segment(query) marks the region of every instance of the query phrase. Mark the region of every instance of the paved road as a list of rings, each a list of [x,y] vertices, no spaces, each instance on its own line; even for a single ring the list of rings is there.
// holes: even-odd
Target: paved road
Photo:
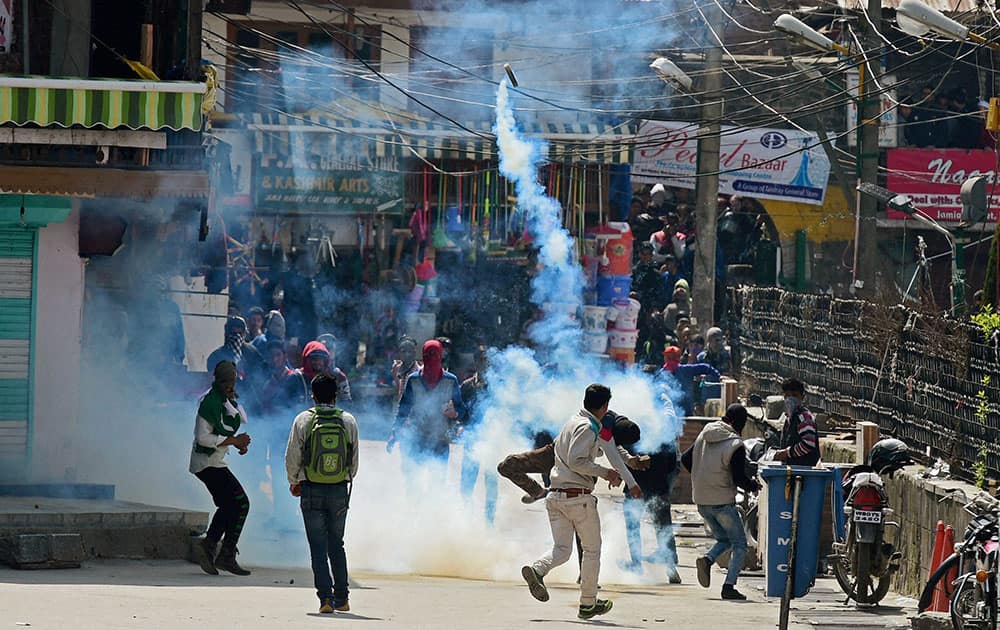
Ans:
[[[602,585],[602,595],[615,601],[613,612],[591,623],[574,619],[578,593],[575,584],[552,584],[552,599],[545,604],[534,601],[520,582],[359,573],[352,576],[352,613],[318,616],[309,570],[257,568],[251,578],[205,576],[192,564],[170,561],[94,561],[79,570],[31,572],[0,569],[0,630],[29,622],[32,628],[116,630],[142,628],[175,629],[320,628],[332,623],[366,630],[444,628],[506,629],[513,628],[570,628],[589,623],[612,628],[773,629],[778,619],[778,601],[763,598],[763,578],[748,576],[740,584],[751,600],[744,603],[722,602],[716,589],[704,590],[695,583],[693,561],[700,538],[681,539],[681,571],[685,584]],[[881,608],[865,610],[843,605],[835,581],[824,577],[807,597],[794,603],[792,628],[905,628],[911,609],[891,595]],[[721,584],[722,575],[718,571],[712,578]]]
[[[0,568],[0,630],[29,622],[32,628],[112,630],[137,628],[219,630],[231,628],[318,628],[333,623],[366,630],[438,628],[570,628],[589,623],[610,627],[697,629],[774,629],[778,618],[778,601],[763,598],[763,577],[744,577],[739,586],[751,599],[745,603],[724,602],[718,597],[723,575],[716,571],[712,590],[701,589],[695,581],[694,560],[707,544],[692,506],[675,506],[675,521],[683,532],[679,540],[683,585],[667,585],[663,566],[647,564],[643,575],[630,574],[618,565],[626,550],[620,491],[599,490],[604,542],[601,577],[602,595],[615,601],[613,612],[590,623],[575,619],[578,594],[575,562],[555,570],[548,578],[553,598],[545,604],[533,600],[519,577],[519,567],[541,555],[551,543],[543,504],[522,505],[516,488],[502,479],[495,527],[482,520],[482,482],[470,501],[456,493],[460,452],[453,453],[450,470],[424,479],[402,479],[397,456],[386,455],[383,442],[363,442],[363,465],[353,493],[347,533],[347,547],[352,570],[351,614],[318,616],[304,535],[291,500],[271,508],[268,479],[253,479],[252,460],[235,459],[234,467],[252,494],[251,516],[241,544],[241,561],[255,571],[250,578],[206,576],[193,563],[157,561],[90,561],[80,570],[23,572]],[[891,594],[881,608],[866,612],[842,604],[835,580],[821,579],[808,597],[795,603],[794,628],[866,628],[905,627],[910,608],[900,607]],[[649,521],[643,523],[644,552],[650,553],[655,539]],[[207,493],[200,492],[205,504],[194,507],[210,510]]]

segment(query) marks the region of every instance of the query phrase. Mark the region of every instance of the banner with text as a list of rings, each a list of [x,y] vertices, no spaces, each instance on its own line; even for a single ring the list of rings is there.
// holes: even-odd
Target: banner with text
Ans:
[[[258,166],[254,180],[254,195],[257,208],[287,211],[339,213],[372,212],[380,206],[403,198],[403,175],[398,172],[371,170],[316,170],[305,168],[295,168],[288,164]]]
[[[829,161],[815,134],[793,130],[760,128],[754,129],[722,126],[719,185],[720,193],[737,194],[760,199],[772,199],[822,205],[830,173]],[[683,188],[694,189],[696,180],[698,127],[694,124],[676,121],[642,121],[636,140],[638,148],[633,157],[631,172],[634,181],[663,184]]]
[[[913,201],[914,205],[935,220],[944,223],[958,223],[961,219],[962,208],[960,198],[961,185],[970,177],[985,176],[989,185],[986,192],[990,193],[997,174],[997,158],[993,151],[982,150],[897,148],[887,151],[887,188],[895,193],[908,195]],[[994,205],[995,201],[991,198],[988,222],[997,222],[1000,208]],[[907,214],[887,208],[887,219],[906,219]]]

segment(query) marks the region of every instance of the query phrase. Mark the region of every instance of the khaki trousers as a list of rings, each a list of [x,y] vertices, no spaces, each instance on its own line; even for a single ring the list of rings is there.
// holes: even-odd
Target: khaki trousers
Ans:
[[[553,547],[550,553],[535,562],[532,566],[543,577],[556,567],[564,563],[571,557],[574,535],[578,537],[582,553],[582,562],[580,570],[581,584],[580,604],[586,606],[596,604],[600,566],[601,538],[600,520],[597,509],[597,498],[590,494],[569,498],[558,492],[550,492],[545,500],[553,538]]]

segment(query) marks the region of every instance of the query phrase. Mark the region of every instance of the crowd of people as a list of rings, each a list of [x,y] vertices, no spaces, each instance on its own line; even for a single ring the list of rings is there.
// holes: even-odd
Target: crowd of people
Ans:
[[[549,597],[543,578],[555,567],[569,560],[575,539],[580,567],[580,619],[606,614],[613,604],[596,596],[602,543],[594,489],[598,478],[625,489],[624,518],[628,535],[629,569],[640,570],[644,559],[638,525],[644,511],[648,512],[657,535],[654,561],[664,564],[669,583],[681,583],[669,500],[680,464],[692,472],[695,502],[718,542],[698,563],[698,582],[707,587],[710,581],[708,568],[723,550],[734,549],[722,599],[745,599],[734,587],[746,545],[735,529],[735,487],[753,490],[755,483],[742,476],[740,432],[748,415],[740,405],[731,406],[722,420],[708,424],[691,449],[682,454],[673,439],[646,454],[635,450],[642,433],[637,423],[610,410],[611,390],[597,383],[587,387],[582,405],[555,435],[539,432],[532,451],[508,455],[492,472],[493,462],[478,461],[473,449],[465,448],[462,465],[462,494],[470,495],[482,466],[486,468],[487,521],[493,524],[499,474],[524,490],[523,504],[544,499],[553,537],[552,551],[521,570],[532,595],[543,602]],[[288,406],[273,421],[281,423],[280,440],[269,434],[266,445],[283,460],[290,496],[299,498],[321,614],[350,610],[347,562],[344,539],[352,483],[359,469],[358,420],[342,407],[350,389],[330,357],[336,355],[319,340],[305,344],[300,367],[289,367],[273,312],[261,324],[251,312],[250,324],[234,316],[226,324],[226,344],[215,352],[212,387],[199,399],[189,470],[205,485],[218,509],[197,548],[202,569],[211,575],[223,570],[240,576],[251,573],[237,562],[238,541],[251,509],[248,494],[224,461],[230,447],[246,455],[252,442],[244,428],[248,413],[240,397],[254,386],[252,361],[259,360],[270,366],[257,397],[246,397],[256,408],[275,410],[275,399]],[[474,443],[488,397],[488,353],[485,347],[477,349],[473,374],[462,381],[447,369],[446,347],[438,340],[426,341],[418,354],[416,341],[403,337],[393,369],[396,396],[395,419],[386,448],[400,447],[404,475],[409,481],[430,464],[447,464],[451,441]],[[819,458],[814,422],[802,403],[805,388],[795,380],[784,384],[789,422],[781,436],[786,445],[776,459],[807,464]],[[670,345],[662,365],[652,376],[655,383],[673,391],[684,390],[685,372],[718,371],[706,363],[681,363],[681,349]],[[267,359],[252,359],[256,344],[245,340],[254,332],[268,353]],[[699,352],[703,360],[725,350],[716,343]],[[293,383],[287,387],[267,384],[273,379]],[[603,453],[611,469],[594,461]]]
[[[921,92],[899,106],[899,115],[904,131],[903,135],[907,145],[922,148],[994,149],[996,143],[993,135],[986,130],[986,117],[989,107],[988,101],[971,97],[965,87],[946,91],[932,84],[927,84],[921,87]]]

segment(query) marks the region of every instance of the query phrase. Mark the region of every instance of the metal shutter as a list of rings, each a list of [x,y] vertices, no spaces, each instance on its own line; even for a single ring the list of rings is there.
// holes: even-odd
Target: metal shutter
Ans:
[[[31,376],[30,353],[33,294],[33,261],[37,229],[18,229],[0,228],[0,481],[18,479],[26,477],[29,451],[29,439]]]

